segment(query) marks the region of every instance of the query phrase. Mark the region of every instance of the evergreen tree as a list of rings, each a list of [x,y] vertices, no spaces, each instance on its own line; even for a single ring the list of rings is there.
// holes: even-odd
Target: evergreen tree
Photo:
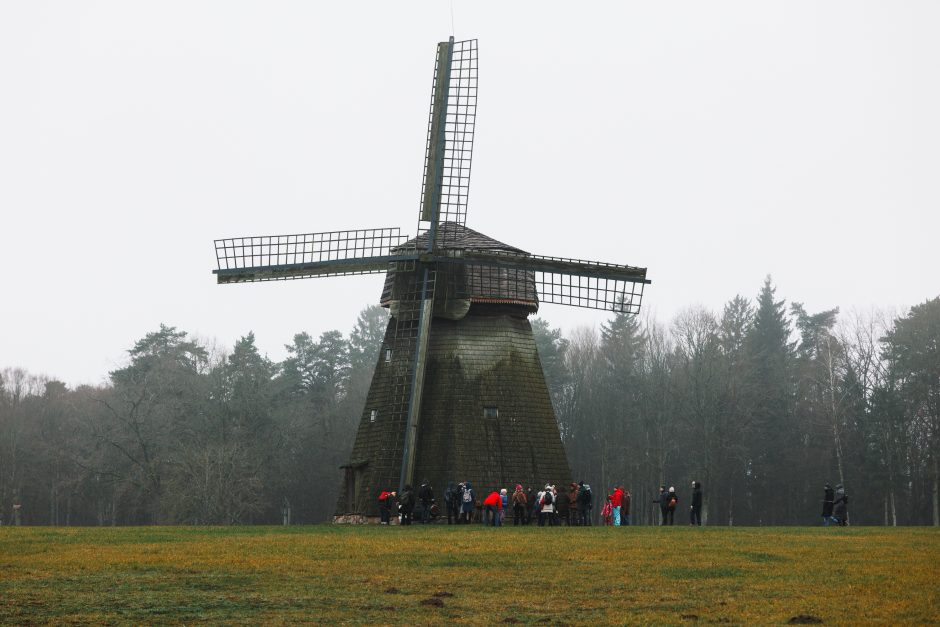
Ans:
[[[794,451],[798,449],[799,436],[792,427],[793,383],[792,375],[794,347],[790,341],[791,327],[786,315],[785,302],[775,300],[775,290],[768,275],[758,296],[753,325],[748,336],[748,348],[752,369],[748,387],[752,415],[748,438],[749,451],[744,471],[746,479],[745,505],[750,509],[750,521],[759,524],[783,524],[795,521],[797,515],[791,504],[792,486],[782,480],[795,464]]]
[[[924,496],[923,501],[914,505],[923,511],[929,509],[931,522],[935,526],[940,525],[940,296],[912,308],[908,314],[896,320],[893,328],[883,337],[884,354],[905,401],[905,411],[912,423],[912,427],[924,443],[922,460],[912,459],[916,469],[913,479]]]

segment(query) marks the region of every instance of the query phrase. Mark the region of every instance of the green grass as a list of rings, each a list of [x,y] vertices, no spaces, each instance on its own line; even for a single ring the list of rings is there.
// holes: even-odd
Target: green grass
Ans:
[[[380,624],[533,623],[600,625],[630,623],[785,623],[795,616],[810,615],[829,623],[940,623],[940,530],[925,528],[611,528],[355,527],[294,527],[0,528],[0,622],[15,624],[48,623],[128,624],[221,623],[376,623]]]

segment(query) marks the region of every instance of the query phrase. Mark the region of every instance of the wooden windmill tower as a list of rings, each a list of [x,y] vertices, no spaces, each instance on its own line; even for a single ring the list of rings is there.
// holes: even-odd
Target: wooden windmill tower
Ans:
[[[450,481],[470,480],[478,489],[568,482],[571,477],[528,318],[543,302],[637,314],[646,280],[646,268],[535,255],[497,241],[465,227],[477,97],[477,40],[450,41],[438,43],[433,83],[417,238],[410,239],[395,228],[221,239],[215,241],[219,284],[375,273],[387,273],[381,303],[391,314],[368,397],[336,510],[337,520],[362,521],[377,515],[377,493],[426,478],[439,490]]]

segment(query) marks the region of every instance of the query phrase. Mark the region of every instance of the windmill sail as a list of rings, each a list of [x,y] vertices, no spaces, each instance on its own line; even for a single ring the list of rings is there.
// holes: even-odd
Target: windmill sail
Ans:
[[[427,230],[433,231],[438,222],[454,222],[464,225],[466,219],[477,100],[478,67],[477,40],[454,42],[452,37],[448,42],[439,42],[433,82],[419,220]]]
[[[537,292],[539,302],[635,314],[639,312],[645,285],[651,283],[646,277],[646,268],[602,262],[533,255],[520,251],[493,250],[467,248],[442,250],[432,258],[439,262],[466,266],[462,276],[467,277],[464,289],[470,294],[486,293],[498,287],[504,298],[518,300],[527,298],[528,294]]]
[[[416,255],[400,247],[408,237],[401,235],[399,228],[378,228],[329,232],[286,235],[241,237],[214,240],[218,267],[213,271],[219,283],[237,283],[361,274],[382,273],[387,271],[390,263],[416,260]]]

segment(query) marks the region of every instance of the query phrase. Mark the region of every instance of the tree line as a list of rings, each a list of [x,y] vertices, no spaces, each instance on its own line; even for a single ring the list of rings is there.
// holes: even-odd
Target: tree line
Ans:
[[[819,521],[824,482],[844,484],[851,498],[849,512],[853,524],[940,524],[938,501],[940,446],[940,297],[926,302],[897,317],[878,314],[840,316],[838,309],[809,313],[801,303],[778,300],[769,277],[753,301],[737,295],[718,312],[690,306],[666,325],[655,319],[613,314],[599,330],[581,328],[566,336],[542,319],[533,319],[533,329],[574,478],[591,482],[598,494],[621,482],[633,493],[633,521],[656,523],[658,486],[674,486],[687,505],[693,479],[704,484],[703,518],[708,525],[812,524]],[[110,373],[108,384],[70,388],[58,380],[12,368],[0,371],[0,522],[55,525],[311,523],[330,519],[341,482],[339,466],[347,461],[388,320],[384,308],[364,308],[349,335],[328,330],[315,339],[305,332],[295,335],[284,360],[276,363],[259,353],[251,332],[225,351],[194,339],[183,331],[164,325],[133,344],[126,365]]]
[[[60,525],[281,523],[289,516],[292,522],[317,522],[331,517],[340,485],[339,466],[347,461],[385,329],[387,313],[378,306],[363,309],[348,338],[337,331],[325,332],[316,339],[305,333],[295,335],[284,360],[276,364],[258,352],[253,333],[239,339],[229,351],[216,350],[167,325],[137,341],[129,351],[127,365],[110,373],[108,385],[68,388],[61,382],[10,367],[0,373],[0,516],[11,523],[16,503],[23,523]]]
[[[667,325],[651,318],[616,315],[598,330],[582,329],[567,337],[539,320],[536,337],[572,470],[578,478],[591,479],[607,490],[622,482],[633,494],[633,520],[653,525],[660,516],[654,502],[660,485],[675,486],[687,513],[692,480],[704,484],[703,518],[708,525],[783,525],[820,523],[824,483],[843,484],[850,498],[849,519],[854,524],[939,524],[940,452],[940,296],[895,317],[882,314],[839,316],[839,308],[809,313],[801,303],[778,300],[769,276],[754,301],[735,295],[717,314],[702,307],[687,307]]]

